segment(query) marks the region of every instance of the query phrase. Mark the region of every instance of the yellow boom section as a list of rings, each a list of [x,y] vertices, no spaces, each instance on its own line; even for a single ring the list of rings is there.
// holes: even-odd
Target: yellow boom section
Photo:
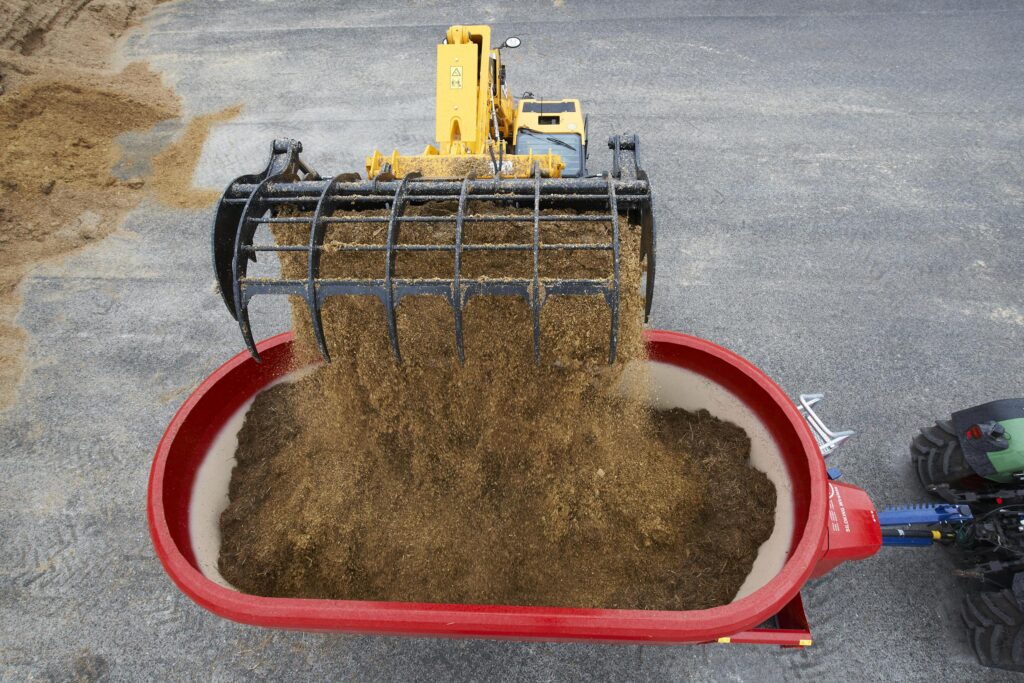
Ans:
[[[488,130],[491,86],[489,64],[481,64],[482,60],[490,61],[490,28],[486,26],[463,27],[457,26],[449,29],[446,43],[437,46],[436,117],[436,137],[439,149],[446,154],[483,154],[489,141]]]
[[[483,25],[449,27],[445,41],[437,46],[435,122],[436,146],[428,145],[422,154],[413,156],[402,155],[396,150],[388,157],[376,150],[366,161],[368,177],[374,178],[381,174],[399,178],[414,172],[432,178],[494,177],[498,173],[503,177],[532,177],[535,164],[545,177],[560,177],[564,165],[561,156],[553,153],[516,155],[510,153],[515,127],[516,104],[501,80],[502,69],[500,49],[491,49],[491,28]]]

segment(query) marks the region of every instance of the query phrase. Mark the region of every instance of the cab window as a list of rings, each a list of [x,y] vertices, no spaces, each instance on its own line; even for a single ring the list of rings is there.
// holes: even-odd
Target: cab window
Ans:
[[[531,152],[536,155],[543,155],[550,152],[560,155],[565,166],[562,173],[562,177],[581,177],[585,174],[584,152],[579,134],[554,133],[550,134],[520,129],[517,136],[515,148],[515,154],[527,154]]]

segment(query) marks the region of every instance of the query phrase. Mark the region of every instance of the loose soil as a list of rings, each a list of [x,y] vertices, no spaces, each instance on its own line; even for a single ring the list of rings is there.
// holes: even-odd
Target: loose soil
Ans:
[[[26,334],[13,322],[20,306],[18,285],[35,262],[59,257],[111,234],[150,189],[151,177],[116,178],[111,172],[122,156],[116,137],[130,131],[145,131],[161,121],[181,116],[180,100],[144,62],[133,63],[116,72],[111,62],[116,40],[158,2],[150,0],[107,0],[90,3],[68,0],[0,0],[0,159],[5,175],[0,184],[0,411],[13,403],[22,373]],[[173,169],[166,163],[153,166],[170,173],[155,184],[155,196],[173,206],[200,206],[216,199],[191,189],[191,173],[209,125],[236,113],[231,111],[200,118],[186,129],[187,145],[180,145],[164,159],[173,160]]]
[[[404,300],[397,311],[403,364],[393,362],[381,302],[368,297],[337,297],[327,301],[323,318],[333,362],[294,383],[279,385],[258,395],[241,430],[230,487],[230,505],[221,516],[221,575],[244,592],[265,596],[653,609],[699,609],[730,602],[748,574],[758,551],[773,529],[775,489],[764,474],[749,467],[750,441],[741,428],[701,412],[654,412],[645,404],[646,386],[624,394],[617,386],[626,363],[644,359],[637,231],[623,230],[622,267],[623,294],[618,361],[606,364],[610,318],[602,298],[552,297],[542,314],[542,363],[534,364],[529,308],[510,298],[471,299],[465,310],[466,362],[460,366],[455,349],[453,313],[446,301],[428,296]],[[541,272],[547,277],[606,277],[611,268],[607,254],[581,251],[541,253]],[[512,278],[532,273],[532,256],[474,252],[465,277]],[[363,252],[353,255],[324,254],[323,276],[383,277],[383,254]],[[451,253],[402,251],[395,266],[399,277],[451,276]],[[528,242],[532,223],[466,223],[465,243]],[[547,242],[590,242],[608,240],[608,224],[543,223]],[[383,243],[383,225],[333,225],[328,245]],[[399,243],[451,244],[451,225],[404,223]],[[316,357],[307,306],[299,300],[292,307],[300,365]],[[308,227],[277,224],[273,238],[282,245],[308,241]],[[280,259],[284,277],[305,277],[305,258],[289,253]],[[407,207],[406,215],[453,212],[450,202]],[[509,211],[482,203],[469,209],[470,215]]]

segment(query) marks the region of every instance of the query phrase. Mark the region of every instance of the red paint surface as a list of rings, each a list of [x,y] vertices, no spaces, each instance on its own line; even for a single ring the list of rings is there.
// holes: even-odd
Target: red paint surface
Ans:
[[[269,383],[291,370],[291,334],[286,332],[257,345],[264,362],[257,365],[244,351],[223,365],[197,388],[175,415],[158,446],[151,471],[148,493],[148,518],[155,551],[175,584],[199,605],[225,618],[260,626],[313,630],[468,637],[668,643],[707,642],[729,635],[732,642],[763,643],[794,646],[811,637],[798,592],[828,551],[828,480],[814,438],[793,404],[777,385],[755,366],[728,350],[707,341],[674,332],[647,331],[651,358],[695,371],[725,387],[754,412],[766,426],[782,452],[794,490],[795,530],[789,557],[781,572],[758,591],[734,603],[710,609],[682,612],[294,599],[257,597],[226,589],[205,578],[197,569],[188,534],[188,506],[195,474],[218,430],[242,404]],[[779,628],[755,628],[774,614],[778,616]],[[847,558],[834,553],[824,560],[828,568]]]
[[[822,576],[843,562],[867,558],[877,552],[882,542],[881,530],[876,511],[868,496],[863,490],[851,485],[834,481],[828,483],[828,547],[825,556],[820,560],[812,573],[812,577]]]

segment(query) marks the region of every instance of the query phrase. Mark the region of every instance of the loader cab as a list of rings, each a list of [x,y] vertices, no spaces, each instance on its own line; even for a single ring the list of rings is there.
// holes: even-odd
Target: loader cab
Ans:
[[[550,152],[559,155],[565,165],[561,177],[582,177],[586,175],[586,121],[581,111],[580,101],[574,99],[546,101],[525,97],[519,101],[516,112],[513,146],[517,155],[533,154],[542,155]]]

